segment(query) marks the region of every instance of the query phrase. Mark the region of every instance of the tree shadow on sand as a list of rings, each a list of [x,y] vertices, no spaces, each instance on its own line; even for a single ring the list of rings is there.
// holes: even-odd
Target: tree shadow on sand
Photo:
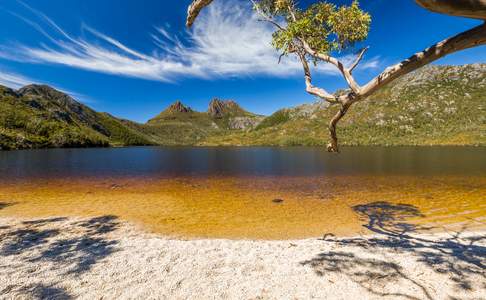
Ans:
[[[50,300],[48,299],[57,300],[69,300],[75,298],[65,290],[61,288],[53,286],[50,286],[42,284],[35,284],[30,286],[22,288],[19,293],[29,296],[29,298],[37,299]]]
[[[80,274],[90,270],[98,261],[112,254],[115,250],[115,246],[118,242],[114,240],[107,240],[104,235],[117,229],[119,225],[116,216],[109,215],[100,217],[93,218],[86,221],[78,222],[73,225],[84,231],[82,235],[78,237],[60,239],[55,241],[37,257],[30,261],[35,262],[45,260],[74,266],[71,270],[66,273],[71,274]]]
[[[68,269],[67,274],[71,274],[78,275],[90,270],[96,263],[102,259],[107,257],[116,251],[117,240],[110,239],[105,235],[119,228],[119,223],[116,216],[108,215],[87,220],[69,223],[66,218],[60,218],[42,219],[22,222],[23,228],[8,231],[0,235],[0,255],[4,256],[15,255],[22,255],[22,259],[35,263],[43,261],[53,262]]]
[[[49,242],[49,238],[53,237],[59,234],[59,230],[55,229],[42,230],[25,228],[26,229],[18,229],[7,233],[2,235],[1,239],[6,241],[0,250],[0,255],[5,256],[22,254],[23,252],[32,248],[38,247]]]
[[[448,285],[452,285],[459,291],[486,291],[486,247],[477,244],[486,240],[486,235],[463,235],[466,228],[447,237],[439,239],[428,238],[414,233],[428,231],[430,227],[420,227],[405,221],[410,218],[423,216],[416,206],[404,204],[394,204],[387,202],[376,202],[372,203],[354,206],[353,209],[366,224],[362,225],[376,234],[372,237],[362,237],[343,239],[326,239],[322,240],[353,250],[335,252],[331,251],[318,254],[315,258],[301,264],[311,266],[317,274],[323,276],[327,273],[336,273],[343,274],[373,294],[379,296],[390,296],[411,299],[433,299],[432,291],[417,278],[412,278],[401,265],[394,263],[392,259],[387,259],[363,257],[359,253],[365,252],[375,254],[386,252],[394,255],[409,254],[418,262],[422,263],[424,269],[440,274],[447,275]],[[412,286],[416,293],[397,292],[393,287],[406,286]],[[478,277],[484,280],[477,281]]]

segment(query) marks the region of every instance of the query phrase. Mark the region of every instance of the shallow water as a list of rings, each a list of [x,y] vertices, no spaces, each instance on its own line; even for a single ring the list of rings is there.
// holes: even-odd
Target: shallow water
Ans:
[[[486,149],[462,147],[406,148],[387,148],[367,147],[345,148],[340,155],[327,154],[322,148],[148,148],[92,149],[70,149],[0,152],[0,216],[42,217],[49,216],[87,216],[114,215],[137,224],[150,231],[181,237],[202,237],[268,239],[289,239],[321,236],[327,233],[342,235],[370,232],[364,225],[392,221],[407,230],[416,230],[418,225],[437,228],[447,227],[465,229],[481,227],[486,223]],[[363,207],[372,210],[373,214],[363,214]]]

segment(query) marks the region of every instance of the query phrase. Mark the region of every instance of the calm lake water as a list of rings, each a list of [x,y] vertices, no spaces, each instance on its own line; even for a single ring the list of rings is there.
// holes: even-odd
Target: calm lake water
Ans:
[[[171,236],[250,239],[289,239],[321,236],[327,233],[344,235],[368,232],[365,226],[371,217],[385,223],[396,222],[409,229],[426,224],[428,228],[456,227],[474,229],[486,225],[486,148],[462,147],[345,147],[341,154],[329,154],[322,148],[301,147],[291,148],[256,147],[252,148],[139,147],[135,148],[81,149],[58,149],[0,152],[0,216],[30,218],[61,216],[91,216],[112,215],[142,227],[146,230]]]
[[[369,175],[461,175],[482,176],[486,175],[486,148],[464,147],[346,147],[339,155],[327,153],[323,148],[302,147],[288,148],[256,147],[246,148],[137,147],[127,148],[58,149],[0,152],[0,178],[7,179],[15,178],[109,176],[274,176]]]

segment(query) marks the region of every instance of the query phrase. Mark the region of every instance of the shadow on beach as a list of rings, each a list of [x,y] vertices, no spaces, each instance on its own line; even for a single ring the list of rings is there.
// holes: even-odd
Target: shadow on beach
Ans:
[[[398,258],[405,255],[410,256],[422,267],[424,272],[429,271],[448,276],[447,284],[453,286],[458,290],[467,291],[484,290],[486,295],[486,247],[476,244],[486,240],[486,235],[465,235],[467,227],[444,238],[429,238],[425,235],[416,233],[425,233],[433,228],[408,224],[406,220],[413,217],[422,217],[421,213],[417,207],[405,204],[394,204],[387,202],[375,202],[369,204],[353,206],[353,209],[365,224],[363,226],[375,234],[371,237],[361,237],[338,239],[323,237],[323,241],[337,245],[340,251],[329,251],[321,253],[310,260],[302,262],[302,265],[311,266],[317,275],[324,276],[329,273],[337,273],[342,274],[374,295],[410,299],[433,299],[433,293],[423,281],[410,275],[403,266],[390,259],[385,259],[374,257],[365,257],[359,253],[391,253]],[[403,285],[410,286],[419,291],[420,296],[409,293],[394,291],[390,286],[398,287]],[[478,282],[475,278],[479,277],[484,279]]]
[[[106,239],[103,235],[113,231],[118,227],[117,217],[113,216],[104,216],[91,219],[87,221],[79,222],[74,224],[78,230],[84,231],[82,235],[76,237],[59,239],[52,243],[37,257],[29,260],[32,262],[36,262],[44,260],[52,261],[57,263],[75,265],[68,273],[79,274],[90,270],[92,266],[102,259],[113,253],[115,249],[116,241]]]
[[[23,288],[20,290],[21,294],[27,295],[34,299],[38,299],[67,300],[74,299],[74,297],[64,289],[62,288],[40,284],[35,284]]]
[[[107,234],[118,229],[119,225],[117,216],[108,215],[80,221],[71,221],[63,217],[43,219],[22,222],[17,226],[0,229],[0,256],[13,256],[20,261],[24,261],[32,263],[49,262],[56,268],[64,271],[66,275],[80,275],[88,271],[101,260],[115,252],[118,241],[110,238]],[[29,295],[34,298],[45,299],[70,299],[71,297],[68,292],[54,285],[47,285],[40,284],[28,286],[7,286],[0,294],[10,290],[16,290],[20,293]]]

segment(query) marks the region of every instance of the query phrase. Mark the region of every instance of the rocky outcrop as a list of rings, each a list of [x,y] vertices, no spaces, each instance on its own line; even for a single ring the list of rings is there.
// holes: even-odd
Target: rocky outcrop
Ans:
[[[222,100],[215,98],[210,102],[209,107],[207,113],[210,118],[217,120],[223,119],[224,123],[226,123],[225,127],[230,130],[249,130],[254,128],[265,118],[246,111],[238,105],[235,101],[231,100]]]
[[[222,118],[226,116],[232,115],[245,114],[245,112],[235,101],[229,100],[225,100],[225,101],[215,98],[210,102],[208,110],[208,114],[213,118]]]
[[[259,125],[262,121],[265,118],[262,116],[257,116],[253,117],[235,117],[230,119],[229,124],[229,129],[234,130],[247,130],[252,129]]]
[[[186,113],[193,112],[193,110],[189,107],[184,105],[181,101],[177,100],[177,101],[170,105],[165,111],[165,112],[170,113]]]

